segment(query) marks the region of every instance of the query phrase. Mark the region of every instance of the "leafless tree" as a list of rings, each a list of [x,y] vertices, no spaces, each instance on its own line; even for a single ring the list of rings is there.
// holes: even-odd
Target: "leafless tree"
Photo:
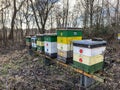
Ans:
[[[63,13],[62,15],[63,11],[61,9],[61,5],[57,4],[56,4],[54,8],[55,15],[56,21],[56,27],[58,28],[62,27],[63,23]]]
[[[116,6],[115,15],[116,19],[115,17],[116,23],[115,21],[116,25],[117,26],[118,26],[120,22],[118,21],[120,21],[120,17],[119,14],[120,16],[119,12],[120,14],[119,7],[120,1],[118,0],[117,1]]]
[[[15,0],[12,1],[13,4],[13,15],[12,15],[12,21],[11,21],[11,31],[10,31],[9,39],[13,39],[14,42],[14,37],[13,36],[14,36],[13,31],[14,31],[15,20],[16,16],[19,10],[20,10],[23,4],[26,1],[24,0],[18,3],[20,3],[19,6],[18,6],[17,1]],[[18,7],[18,8],[17,8]]]
[[[38,17],[34,4],[33,0],[30,0],[31,4],[31,6],[34,16],[36,23],[36,24],[38,28],[40,33],[43,33],[40,28]]]
[[[2,36],[2,40],[4,44],[5,47],[7,44],[7,36],[6,23],[7,18],[6,17],[7,12],[7,8],[10,7],[10,2],[7,0],[1,0],[0,4],[1,2],[1,10],[0,11],[1,15],[1,19],[2,31],[3,32]]]
[[[54,4],[59,0],[35,0],[34,4],[32,0],[30,0],[31,2],[31,4],[35,18],[36,22],[37,25],[39,30],[40,30],[40,33],[44,33],[45,32],[45,28],[46,22],[48,18],[49,13],[54,6]],[[41,30],[40,28],[41,25]],[[40,21],[40,25],[39,23]]]

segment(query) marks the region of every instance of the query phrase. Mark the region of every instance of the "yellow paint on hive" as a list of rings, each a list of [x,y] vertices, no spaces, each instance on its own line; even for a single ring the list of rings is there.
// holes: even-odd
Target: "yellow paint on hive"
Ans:
[[[59,49],[58,51],[58,55],[63,56],[64,54],[64,52],[61,52]]]
[[[73,60],[87,65],[93,65],[103,61],[103,56],[101,55],[92,56],[88,56],[77,54],[74,53],[73,56]],[[80,57],[82,60],[82,62],[79,61]]]
[[[120,33],[118,33],[118,37],[120,37]]]
[[[37,45],[40,46],[44,46],[44,42],[38,41],[37,40]]]
[[[82,40],[82,37],[57,37],[57,43],[70,44],[71,44],[73,40]]]
[[[58,55],[64,57],[68,58],[66,57],[68,57],[67,53],[69,53],[69,55],[71,58],[73,54],[69,51],[70,52],[59,50],[58,51]]]

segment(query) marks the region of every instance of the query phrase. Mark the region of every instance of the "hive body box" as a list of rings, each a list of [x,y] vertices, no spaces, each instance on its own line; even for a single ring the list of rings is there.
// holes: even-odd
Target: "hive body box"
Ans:
[[[36,36],[32,36],[31,40],[32,44],[32,50],[35,50],[36,52],[37,48],[37,44],[36,46],[37,40]]]
[[[58,56],[58,60],[59,60],[65,63],[72,63],[73,61],[73,48],[72,41],[75,40],[81,40],[82,38],[82,33],[80,29],[77,29],[72,28],[68,29],[61,29],[57,30],[57,42]]]
[[[44,53],[44,34],[41,34],[37,35],[37,51],[41,53]]]
[[[120,40],[120,33],[118,33],[118,40]]]
[[[106,46],[106,42],[104,41],[97,41],[87,40],[83,40],[81,41],[74,41],[73,44],[73,63],[75,67],[79,68],[84,71],[89,73],[93,73],[97,71],[102,69],[103,65],[103,59],[104,59],[102,54],[105,50]]]
[[[57,56],[57,35],[55,34],[45,34],[44,39],[44,48],[45,54],[51,57],[52,58],[56,58]]]
[[[28,48],[31,44],[31,36],[26,36],[26,46],[28,46]]]

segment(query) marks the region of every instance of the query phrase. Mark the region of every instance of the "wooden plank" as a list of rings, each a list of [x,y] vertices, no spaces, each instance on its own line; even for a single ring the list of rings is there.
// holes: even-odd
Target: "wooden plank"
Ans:
[[[98,76],[91,74],[85,72],[79,69],[75,68],[71,66],[58,61],[59,60],[53,59],[43,54],[37,53],[39,52],[34,51],[37,55],[48,58],[50,60],[54,60],[56,63],[61,65],[65,67],[68,67],[77,72],[84,75],[89,77],[95,79],[95,80],[103,83],[104,82],[104,78],[102,78]]]

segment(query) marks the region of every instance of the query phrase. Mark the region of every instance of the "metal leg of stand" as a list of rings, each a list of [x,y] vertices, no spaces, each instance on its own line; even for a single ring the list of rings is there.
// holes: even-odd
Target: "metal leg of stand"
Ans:
[[[33,52],[30,48],[28,51],[29,55],[33,56]]]
[[[95,80],[84,75],[81,75],[80,77],[80,81],[81,89],[84,90],[88,89],[89,87],[95,83]]]
[[[45,65],[49,66],[50,64],[50,60],[48,58],[44,58],[44,61],[43,61]]]

